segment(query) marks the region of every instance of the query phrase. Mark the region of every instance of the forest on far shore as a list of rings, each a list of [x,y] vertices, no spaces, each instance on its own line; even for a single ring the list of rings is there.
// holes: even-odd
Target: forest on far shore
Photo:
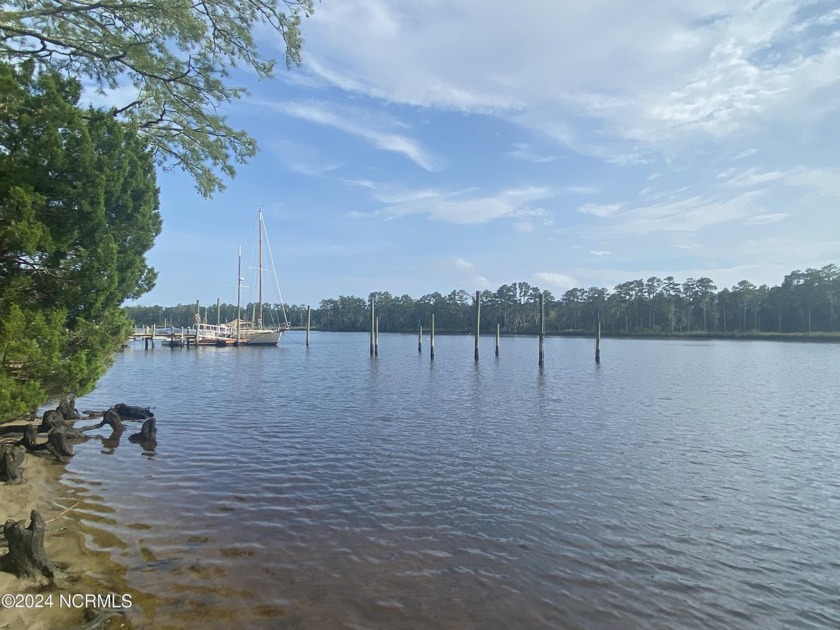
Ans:
[[[730,288],[719,289],[710,278],[689,278],[680,284],[673,277],[630,280],[615,286],[612,291],[596,287],[570,289],[558,297],[526,282],[517,282],[481,292],[481,330],[495,330],[497,323],[506,334],[532,334],[539,331],[539,294],[543,292],[547,334],[593,332],[599,317],[605,334],[682,334],[703,333],[726,334],[840,332],[840,268],[832,264],[821,268],[790,272],[779,286],[755,285],[745,279]],[[367,298],[344,296],[322,300],[311,312],[312,329],[332,331],[364,331],[370,328],[370,298],[374,299],[381,332],[410,332],[429,325],[433,313],[438,332],[469,332],[475,327],[475,294],[458,288],[445,295],[437,292],[415,299],[408,295],[395,296],[387,292],[373,292]],[[195,322],[196,304],[173,306],[126,306],[127,315],[138,326],[159,325],[190,326]],[[268,304],[263,306],[264,321],[284,321],[283,313],[293,327],[305,326],[307,305]],[[236,305],[221,304],[218,311],[215,305],[200,308],[202,320],[208,323],[227,322],[237,318]],[[242,308],[243,319],[253,318],[255,304],[250,304]]]

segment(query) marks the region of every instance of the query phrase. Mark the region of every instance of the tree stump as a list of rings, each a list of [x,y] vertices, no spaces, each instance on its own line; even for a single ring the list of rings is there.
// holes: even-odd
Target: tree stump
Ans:
[[[0,447],[0,481],[4,481],[15,484],[23,482],[20,467],[24,460],[25,456],[25,449],[17,445],[5,444]]]
[[[61,414],[56,410],[48,410],[43,413],[42,421],[38,428],[38,433],[48,433],[53,429],[60,426],[67,427],[71,426],[66,422]]]
[[[113,407],[107,411],[105,413],[101,422],[95,425],[81,428],[81,431],[87,431],[101,428],[107,424],[111,427],[113,431],[122,431],[126,428],[122,423],[120,416]]]
[[[119,415],[120,419],[129,420],[146,420],[154,417],[154,415],[150,408],[144,408],[137,406],[129,405],[122,403],[118,403],[111,408]]]
[[[140,432],[129,436],[129,441],[134,442],[141,442],[155,444],[156,442],[156,422],[155,418],[150,418],[144,422]]]
[[[80,418],[80,415],[75,407],[75,397],[63,397],[60,402],[56,410],[62,417],[65,420],[75,420]]]
[[[32,451],[43,450],[44,446],[43,444],[37,444],[37,438],[38,432],[34,425],[30,425],[25,428],[22,439],[18,443],[18,445],[22,446],[27,450]]]
[[[45,448],[57,458],[59,462],[63,462],[65,457],[72,457],[74,453],[73,449],[67,442],[68,435],[65,429],[57,429],[49,434]]]
[[[25,527],[25,521],[6,520],[3,531],[8,544],[9,552],[0,559],[0,570],[13,574],[19,577],[29,577],[34,578],[42,575],[50,579],[54,578],[54,568],[47,558],[44,548],[45,522],[37,511],[31,510],[29,527]]]
[[[75,439],[84,437],[81,431],[77,430],[68,422],[64,418],[57,410],[49,410],[44,413],[41,424],[38,428],[38,433],[50,433],[56,430],[62,430],[66,433],[66,437],[70,439]]]

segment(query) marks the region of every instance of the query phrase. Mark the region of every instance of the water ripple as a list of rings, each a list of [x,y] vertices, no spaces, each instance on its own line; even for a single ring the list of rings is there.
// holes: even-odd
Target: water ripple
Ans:
[[[78,508],[92,548],[112,551],[141,597],[144,622],[166,625],[332,628],[594,627],[697,628],[837,627],[840,524],[840,465],[832,446],[840,443],[838,383],[840,372],[832,346],[763,343],[675,343],[608,340],[600,368],[593,365],[589,340],[549,339],[546,369],[536,369],[533,339],[504,339],[502,356],[472,364],[471,338],[441,337],[435,364],[416,354],[416,336],[383,335],[378,360],[368,360],[364,336],[320,334],[311,351],[296,343],[266,350],[126,351],[81,408],[104,408],[119,400],[155,406],[159,443],[153,459],[125,442],[104,458],[98,440],[79,445],[65,481],[84,499]]]

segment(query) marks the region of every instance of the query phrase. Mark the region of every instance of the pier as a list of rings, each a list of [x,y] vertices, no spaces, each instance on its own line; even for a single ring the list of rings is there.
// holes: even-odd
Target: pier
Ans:
[[[150,327],[135,328],[134,333],[129,337],[129,341],[143,341],[145,350],[154,349],[156,340],[163,345],[171,348],[182,347],[188,348],[203,345],[220,345],[217,340],[211,340],[200,337],[198,332],[193,329],[180,329],[162,328]]]

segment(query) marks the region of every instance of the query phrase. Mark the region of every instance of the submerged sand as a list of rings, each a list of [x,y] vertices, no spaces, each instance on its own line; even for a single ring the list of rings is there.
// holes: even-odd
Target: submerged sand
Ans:
[[[78,627],[86,624],[85,607],[78,595],[106,595],[110,590],[102,581],[102,576],[107,575],[110,569],[107,556],[91,552],[85,547],[78,510],[81,500],[60,480],[65,467],[51,456],[43,457],[27,452],[23,466],[23,483],[17,484],[0,483],[0,522],[23,520],[29,526],[31,510],[36,509],[46,521],[45,550],[48,558],[59,570],[55,581],[18,578],[8,573],[0,572],[0,595],[31,595],[21,608],[0,606],[0,629],[52,630]],[[18,425],[4,425],[0,442],[13,442],[20,438],[25,422]],[[0,536],[0,555],[5,555],[8,547],[5,537]],[[117,628],[122,626],[118,619],[106,627]],[[20,425],[20,434],[16,429]]]

